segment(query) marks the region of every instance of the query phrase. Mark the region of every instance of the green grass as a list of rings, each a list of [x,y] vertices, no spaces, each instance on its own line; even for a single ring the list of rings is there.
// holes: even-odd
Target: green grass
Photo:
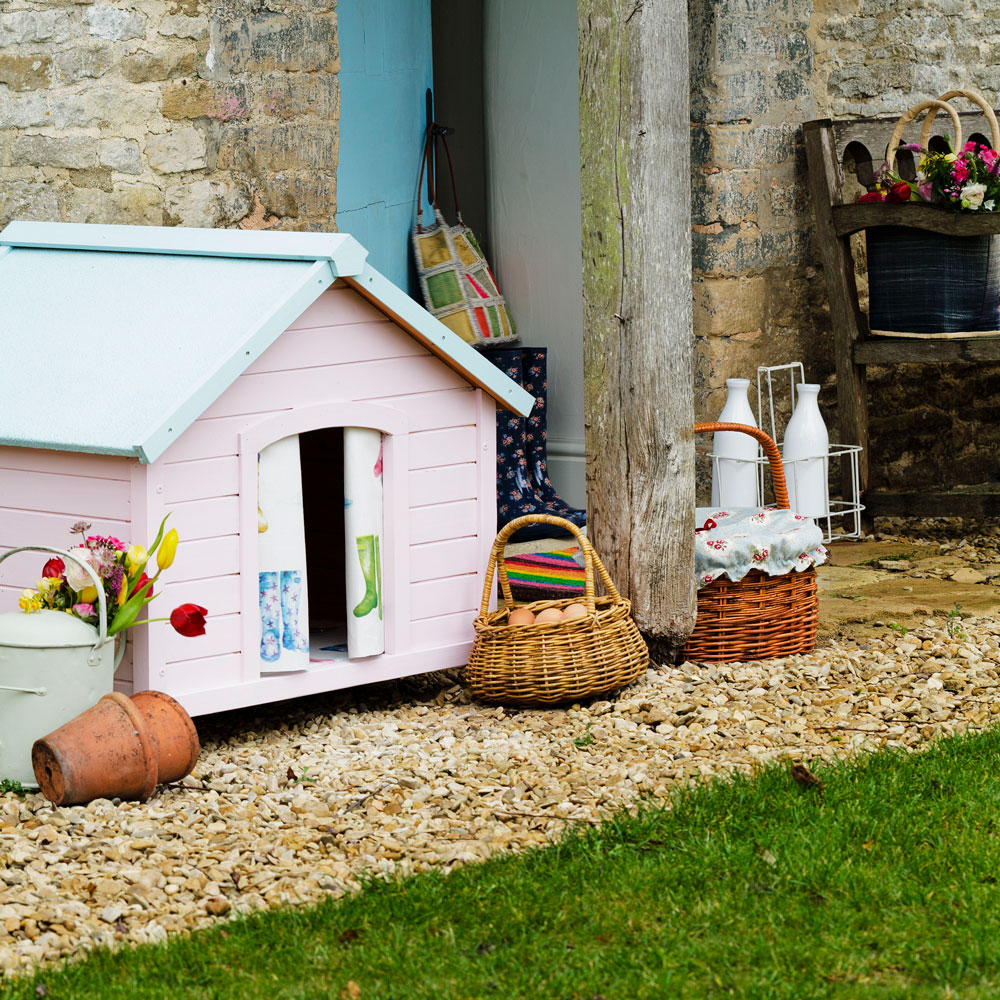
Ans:
[[[566,837],[554,847],[496,859],[443,876],[433,872],[395,883],[372,882],[359,895],[308,909],[265,914],[160,946],[108,953],[0,989],[3,998],[247,999],[256,998],[556,998],[583,1000],[731,997],[801,1000],[820,997],[993,999],[1000,991],[1000,730],[937,743],[917,757],[885,751],[850,764],[813,768],[823,784],[796,784],[787,768],[770,768],[756,778],[712,783],[678,795],[673,811],[648,809]]]

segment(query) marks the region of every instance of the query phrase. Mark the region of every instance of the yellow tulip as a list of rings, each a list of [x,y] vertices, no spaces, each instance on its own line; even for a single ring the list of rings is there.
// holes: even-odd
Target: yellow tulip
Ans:
[[[148,559],[148,553],[144,546],[134,544],[127,549],[126,556],[126,561],[129,575],[133,577],[140,569],[144,567]]]
[[[90,585],[79,592],[79,598],[78,603],[86,603],[93,604],[97,601],[98,595],[96,587]]]
[[[171,529],[165,536],[160,545],[156,555],[157,568],[161,571],[170,567],[174,560],[177,546],[179,541],[179,537],[175,529]]]

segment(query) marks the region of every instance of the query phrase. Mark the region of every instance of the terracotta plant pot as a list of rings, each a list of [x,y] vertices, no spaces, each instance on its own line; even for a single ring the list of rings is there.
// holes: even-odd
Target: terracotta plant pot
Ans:
[[[197,761],[200,750],[198,735],[194,723],[184,708],[175,700],[163,692],[147,690],[133,694],[131,699],[143,717],[157,744],[158,782],[163,783],[179,780],[192,772]]]
[[[47,799],[58,805],[83,804],[97,797],[147,800],[160,780],[176,780],[192,771],[199,752],[197,733],[189,716],[177,702],[161,692],[139,692],[133,700],[118,692],[106,695],[95,705],[50,734],[36,741],[32,749],[32,766],[41,791]]]

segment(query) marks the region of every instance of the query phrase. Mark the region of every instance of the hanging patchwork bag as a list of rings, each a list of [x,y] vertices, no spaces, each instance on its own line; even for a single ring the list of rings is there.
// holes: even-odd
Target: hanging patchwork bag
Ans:
[[[473,233],[464,222],[459,208],[452,162],[445,138],[431,122],[422,160],[418,188],[417,222],[412,236],[415,262],[426,307],[433,315],[468,343],[476,345],[497,345],[517,342],[518,338],[504,298],[498,289],[494,277]],[[432,147],[439,137],[444,146],[451,178],[458,224],[450,227],[438,207],[436,186],[430,166]],[[436,222],[426,228],[422,223],[422,188],[425,167],[428,171],[430,196]]]

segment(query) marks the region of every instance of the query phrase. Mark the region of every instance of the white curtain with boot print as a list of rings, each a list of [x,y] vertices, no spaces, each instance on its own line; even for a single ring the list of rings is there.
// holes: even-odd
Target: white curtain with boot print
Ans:
[[[348,658],[353,659],[384,653],[384,616],[382,586],[382,562],[381,541],[383,514],[382,473],[382,437],[379,431],[367,428],[346,427],[344,431],[344,499]]]
[[[273,443],[261,451],[258,457],[258,529],[259,599],[261,625],[260,658],[260,673],[286,672],[306,669],[309,665],[309,622],[301,466],[298,435],[293,435]]]

